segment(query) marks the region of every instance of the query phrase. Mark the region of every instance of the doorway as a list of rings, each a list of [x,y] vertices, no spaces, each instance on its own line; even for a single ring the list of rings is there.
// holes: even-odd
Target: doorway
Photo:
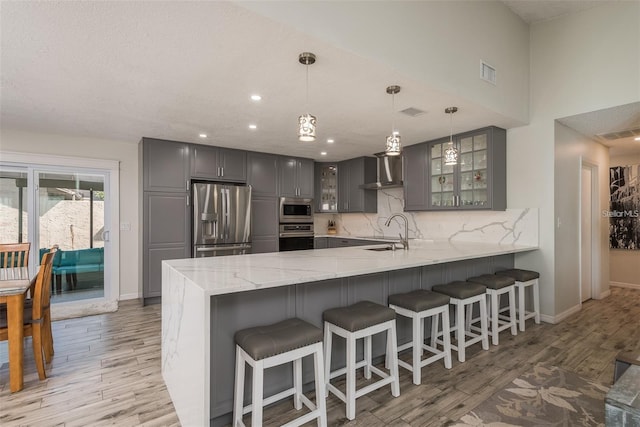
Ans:
[[[598,187],[598,176],[597,165],[591,164],[583,161],[581,166],[580,191],[580,302],[584,302],[594,297],[594,290],[596,282],[598,261],[597,243],[598,230],[597,226],[598,222],[598,195],[597,191]]]

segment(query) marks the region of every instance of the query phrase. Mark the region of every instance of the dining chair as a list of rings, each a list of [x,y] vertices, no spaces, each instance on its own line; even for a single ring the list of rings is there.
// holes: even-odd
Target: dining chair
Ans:
[[[27,277],[28,272],[27,271],[30,246],[30,243],[16,243],[0,244],[0,279],[17,279]]]
[[[48,355],[49,362],[53,352],[49,346],[52,341],[51,328],[46,326],[47,311],[43,307],[48,307],[50,303],[50,287],[53,259],[55,255],[56,248],[53,248],[42,257],[40,268],[35,280],[35,287],[33,296],[30,303],[25,303],[23,326],[24,336],[31,336],[32,340],[34,356],[40,381],[46,379],[45,364],[45,359]],[[0,306],[0,341],[8,340],[7,313],[6,307]],[[50,314],[49,316],[49,324],[50,326]]]

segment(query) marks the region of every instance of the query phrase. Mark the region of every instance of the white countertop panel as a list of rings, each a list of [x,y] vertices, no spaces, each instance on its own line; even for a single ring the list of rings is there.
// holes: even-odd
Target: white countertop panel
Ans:
[[[219,295],[310,282],[402,269],[449,262],[535,250],[538,246],[516,245],[503,245],[492,243],[433,241],[416,240],[410,240],[411,249],[407,251],[400,249],[393,251],[370,251],[365,248],[382,246],[383,244],[375,245],[259,254],[173,260],[163,261],[204,291],[205,295]]]

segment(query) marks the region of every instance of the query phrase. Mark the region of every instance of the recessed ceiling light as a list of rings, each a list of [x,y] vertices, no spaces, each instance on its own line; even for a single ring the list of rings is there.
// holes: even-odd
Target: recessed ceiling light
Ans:
[[[636,141],[640,141],[640,137],[637,137],[633,139]]]
[[[251,100],[255,101],[259,101],[263,98],[261,96],[257,94],[254,94],[250,96]]]
[[[327,154],[328,153],[324,151],[320,153],[322,156],[326,156]]]
[[[208,135],[204,133],[200,133],[199,136],[201,138],[207,138]]]
[[[331,144],[335,142],[334,139],[327,139],[327,143]]]
[[[249,127],[249,129],[253,130],[257,129],[257,125],[253,124],[251,124],[247,127]]]

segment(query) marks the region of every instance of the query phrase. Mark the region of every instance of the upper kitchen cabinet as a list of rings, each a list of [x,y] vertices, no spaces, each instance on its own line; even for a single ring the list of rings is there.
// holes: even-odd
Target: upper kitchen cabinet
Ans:
[[[271,154],[252,152],[247,153],[247,168],[248,170],[247,183],[252,186],[252,194],[255,196],[261,196],[265,197],[269,196],[278,197],[278,156]]]
[[[225,148],[200,145],[191,145],[191,174],[192,178],[199,178],[212,180],[245,183],[247,179],[247,153],[244,151]]]
[[[403,160],[403,183],[405,204],[404,211],[421,210],[427,209],[427,202],[428,198],[426,185],[428,169],[427,166],[427,143],[422,143],[404,147],[402,152]]]
[[[280,157],[278,166],[279,172],[279,192],[281,197],[293,197],[314,198],[314,164],[313,160],[309,159],[286,157]]]
[[[445,165],[444,153],[448,146],[448,139],[433,141],[426,144],[428,172],[426,178],[427,191],[426,210],[450,210],[454,209],[487,210],[506,210],[506,130],[495,127],[488,127],[454,136],[454,144],[459,153],[458,163],[454,165]],[[406,206],[418,206],[413,201]],[[413,171],[408,171],[407,177],[410,178]]]
[[[315,163],[315,197],[316,195],[315,211],[321,213],[334,213],[338,212],[338,184],[337,165],[334,163]]]
[[[377,190],[363,189],[362,185],[377,181],[377,159],[370,157],[360,157],[340,162],[337,164],[338,178],[338,211],[342,213],[352,213],[356,212],[371,213],[377,213]]]
[[[149,191],[176,192],[189,192],[189,146],[185,143],[149,138],[142,138],[140,149],[142,150],[142,163],[141,168],[143,176],[143,191]]]

